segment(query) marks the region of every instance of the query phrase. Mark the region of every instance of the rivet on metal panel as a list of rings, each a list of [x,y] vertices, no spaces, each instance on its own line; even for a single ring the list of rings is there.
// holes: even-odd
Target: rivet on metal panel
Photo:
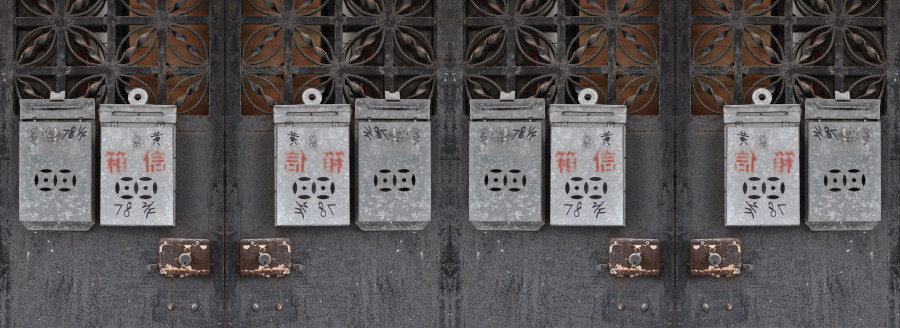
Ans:
[[[617,306],[617,310],[620,311],[624,311],[625,309],[625,304],[623,303],[618,303]]]
[[[645,312],[649,310],[649,305],[647,303],[643,303],[641,306],[641,311]]]
[[[704,312],[708,312],[710,309],[710,307],[708,303],[703,303],[701,306],[701,310]]]
[[[166,308],[167,308],[168,311],[173,311],[175,310],[175,306],[174,303],[168,303]]]
[[[731,303],[727,303],[725,306],[726,311],[732,311],[733,309],[733,304]]]
[[[282,311],[283,309],[283,304],[281,303],[276,303],[275,308],[276,311]]]
[[[196,303],[192,303],[190,308],[192,312],[197,312],[199,309],[199,305]]]
[[[251,310],[254,312],[260,311],[259,310],[259,305],[257,303],[253,303],[251,306]]]

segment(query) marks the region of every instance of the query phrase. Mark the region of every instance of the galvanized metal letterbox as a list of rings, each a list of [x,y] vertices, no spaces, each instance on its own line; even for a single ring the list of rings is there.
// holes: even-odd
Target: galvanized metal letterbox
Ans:
[[[101,139],[100,154],[101,163],[100,168],[100,224],[104,226],[175,226],[175,137],[176,107],[172,105],[146,105],[147,93],[141,89],[134,89],[129,95],[130,104],[105,104],[100,106]]]
[[[470,100],[469,161],[469,219],[476,228],[482,230],[519,230],[536,231],[544,224],[543,167],[545,155],[544,150],[544,124],[545,112],[543,99],[495,100]]]
[[[60,230],[87,231],[93,226],[96,208],[94,198],[94,151],[96,143],[94,121],[95,99],[64,99],[64,93],[53,93],[50,100],[20,100],[19,159],[19,220],[28,230]]]
[[[881,221],[881,149],[880,100],[849,100],[849,94],[836,100],[820,99],[807,99],[805,133],[808,160],[807,171],[807,225],[814,231],[837,230],[871,230]]]
[[[724,107],[723,117],[725,125],[725,190],[726,226],[795,226],[800,224],[800,168],[801,154],[799,146],[799,129],[801,110],[799,105],[769,104],[772,98],[771,94],[765,89],[761,89],[753,94],[756,105],[728,105]]]
[[[430,100],[422,99],[399,100],[397,95],[384,100],[357,98],[355,120],[358,162],[356,183],[358,192],[357,225],[363,230],[422,230],[431,219],[431,147]]]
[[[275,172],[276,226],[348,226],[350,221],[350,157],[349,137],[350,105],[328,105],[311,102],[304,105],[275,105],[273,113],[275,125]],[[320,95],[314,99],[321,99]]]
[[[578,104],[580,105],[550,105],[549,116],[551,127],[550,170],[550,224],[556,226],[624,226],[625,194],[625,137],[626,107],[621,105]]]

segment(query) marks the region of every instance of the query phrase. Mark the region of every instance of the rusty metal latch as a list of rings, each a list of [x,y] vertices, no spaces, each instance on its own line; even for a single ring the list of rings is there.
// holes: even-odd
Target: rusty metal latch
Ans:
[[[210,241],[207,239],[161,238],[159,245],[159,259],[158,264],[150,264],[149,269],[160,272],[159,274],[171,277],[206,276],[210,275],[210,260],[211,258]]]
[[[751,265],[741,263],[741,254],[742,250],[739,239],[735,238],[721,238],[719,239],[694,239],[689,241],[690,253],[690,272],[691,276],[695,276],[730,277],[738,275],[743,271],[750,271]]]
[[[657,276],[660,274],[661,262],[660,264],[661,254],[660,243],[658,239],[614,238],[610,240],[609,253],[609,264],[601,265],[597,268],[603,271],[608,270],[610,274],[621,277],[627,276],[631,277],[642,276]]]
[[[240,255],[240,276],[256,276],[267,277],[274,276],[279,277],[290,274],[292,270],[302,270],[301,265],[291,265],[291,252],[290,239],[286,238],[271,238],[267,239],[243,239],[239,241]]]

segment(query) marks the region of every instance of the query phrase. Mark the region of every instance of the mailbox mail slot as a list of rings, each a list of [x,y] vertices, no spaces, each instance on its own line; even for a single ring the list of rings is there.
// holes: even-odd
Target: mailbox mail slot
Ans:
[[[141,101],[136,101],[129,104],[105,104],[100,106],[101,139],[100,154],[100,193],[100,224],[104,226],[175,226],[175,137],[176,107],[172,105],[146,105],[146,94]]]
[[[469,136],[469,219],[478,230],[519,230],[536,231],[543,225],[544,203],[543,191],[544,127],[544,99],[520,99],[516,100],[470,100],[471,120]]]
[[[753,105],[728,105],[724,107],[723,117],[725,125],[725,156],[726,226],[795,226],[800,224],[800,182],[801,154],[799,146],[799,129],[801,110],[799,105],[763,104]]]
[[[62,230],[85,231],[90,229],[94,222],[96,208],[94,200],[94,156],[95,142],[94,111],[95,101],[91,99],[75,99],[63,100],[64,94],[57,100],[20,100],[21,120],[19,134],[19,220],[28,230]]]
[[[581,104],[577,105],[550,105],[551,136],[550,163],[550,224],[556,226],[624,226],[625,192],[625,137],[626,107],[622,105],[606,105]]]
[[[358,208],[357,225],[363,230],[422,230],[431,219],[431,148],[430,101],[422,99],[394,100],[366,99],[359,98],[356,102],[356,127],[355,131],[358,161],[357,172]]]
[[[879,100],[848,100],[806,99],[806,127],[805,137],[808,161],[807,172],[807,224],[810,229],[818,231],[831,230],[872,230],[881,219],[881,127],[879,122],[880,108]]]
[[[349,139],[350,105],[329,105],[309,104],[307,105],[278,105],[274,107],[273,117],[275,124],[275,140],[276,226],[348,226],[350,221],[350,157]]]

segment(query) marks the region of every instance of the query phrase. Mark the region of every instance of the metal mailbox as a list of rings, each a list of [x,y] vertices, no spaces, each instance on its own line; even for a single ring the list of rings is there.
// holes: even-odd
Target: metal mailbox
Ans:
[[[770,104],[772,97],[767,89],[758,89],[753,96],[755,105],[728,105],[724,107],[723,117],[725,125],[725,190],[726,226],[796,226],[800,224],[800,166],[799,129],[801,110],[799,105]]]
[[[275,128],[275,172],[276,226],[348,226],[350,221],[350,158],[349,137],[350,105],[323,105],[312,99],[321,99],[321,94],[316,91],[304,93],[305,105],[275,105],[273,113]]]
[[[94,152],[96,143],[94,121],[95,99],[65,99],[65,93],[51,93],[51,100],[27,99],[20,100],[19,157],[19,220],[28,230],[61,230],[88,231],[94,223],[96,208],[94,198]]]
[[[871,230],[881,221],[881,126],[879,122],[880,100],[850,100],[847,93],[836,96],[837,100],[819,99],[806,99],[806,127],[805,139],[807,147],[807,225],[814,231],[837,230]]]
[[[543,188],[544,142],[544,122],[545,112],[543,99],[513,99],[513,95],[505,95],[499,100],[470,100],[469,163],[469,214],[471,223],[479,230],[516,230],[537,231],[543,226],[544,204]]]
[[[104,226],[175,226],[175,137],[176,107],[172,105],[146,105],[147,95],[143,89],[134,89],[129,94],[129,104],[105,104],[100,106],[101,139],[100,154],[101,163],[100,168],[100,224]]]
[[[388,94],[387,99],[356,99],[355,132],[358,159],[357,174],[358,206],[357,225],[363,230],[422,230],[431,219],[431,147],[430,100],[422,99],[399,100],[399,94]]]
[[[583,103],[578,105],[550,105],[549,116],[551,128],[550,169],[550,224],[556,226],[624,226],[625,194],[625,137],[626,107],[622,105],[600,105]],[[596,94],[591,98],[596,103]]]

